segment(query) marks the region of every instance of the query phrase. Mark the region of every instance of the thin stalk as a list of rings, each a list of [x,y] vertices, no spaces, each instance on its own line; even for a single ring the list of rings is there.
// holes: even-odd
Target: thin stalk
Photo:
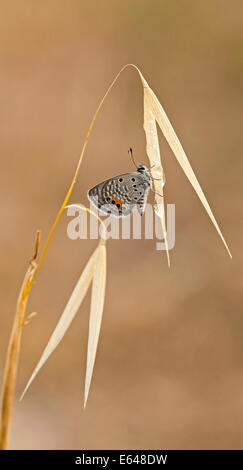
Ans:
[[[34,274],[33,278],[34,280],[39,270],[44,258],[50,242],[55,230],[59,220],[61,216],[70,197],[77,179],[77,178],[84,154],[89,138],[91,132],[97,117],[99,113],[106,98],[113,87],[115,83],[124,69],[130,66],[133,67],[140,73],[138,68],[132,64],[127,64],[123,66],[110,85],[102,99],[93,117],[88,130],[81,152],[77,166],[75,172],[73,179],[66,195],[55,221],[51,229],[44,247],[39,260],[37,267]]]
[[[30,262],[30,265],[25,275],[23,283],[19,294],[13,326],[9,344],[5,368],[2,392],[1,419],[0,426],[0,450],[4,450],[8,449],[9,437],[13,406],[19,357],[22,329],[24,322],[26,307],[30,291],[47,251],[48,247],[60,218],[71,195],[73,189],[76,182],[85,151],[92,128],[106,98],[117,80],[124,69],[130,66],[137,67],[127,63],[118,73],[107,90],[100,103],[91,121],[82,149],[73,179],[60,209],[46,241],[38,263],[35,262],[38,251],[40,239],[40,233],[38,230],[37,234],[34,254]],[[102,238],[101,243],[105,242]],[[29,321],[30,317],[26,320]]]
[[[16,311],[9,344],[8,349],[4,375],[2,393],[1,417],[0,430],[0,450],[4,450],[8,449],[11,422],[15,392],[17,372],[18,368],[22,331],[25,321],[25,314],[29,293],[33,283],[33,276],[37,266],[35,261],[38,253],[38,249],[40,241],[40,231],[37,231],[34,253],[29,263],[29,266],[25,275],[24,279],[17,302]]]

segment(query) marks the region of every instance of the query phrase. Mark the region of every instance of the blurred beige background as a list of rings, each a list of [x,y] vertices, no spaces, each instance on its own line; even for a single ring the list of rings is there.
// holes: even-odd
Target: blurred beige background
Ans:
[[[179,136],[233,254],[232,262],[196,195],[160,133],[162,156],[166,173],[166,202],[176,204],[176,244],[171,254],[172,267],[168,271],[165,253],[157,252],[153,241],[111,241],[108,246],[108,283],[103,322],[94,373],[87,409],[82,411],[90,297],[88,295],[65,338],[36,379],[22,403],[16,400],[12,426],[11,449],[79,449],[243,448],[243,328],[242,305],[242,145],[243,7],[241,1],[223,2],[219,0],[102,1],[86,2],[79,0],[38,2],[13,0],[1,2],[0,31],[0,93],[1,115],[0,138],[1,172],[1,283],[0,377],[1,381],[17,296],[32,248],[36,229],[41,228],[43,242],[57,213],[72,177],[89,124],[97,105],[114,76],[125,63],[132,62],[138,65],[163,104]],[[88,188],[105,178],[132,168],[127,155],[127,148],[132,145],[137,160],[146,163],[141,84],[135,72],[127,69],[116,85],[95,125],[71,201],[87,203],[86,194]],[[19,396],[41,353],[89,256],[96,245],[95,241],[71,241],[66,236],[67,216],[63,215],[30,298],[27,312],[37,311],[38,315],[24,330],[17,390]]]

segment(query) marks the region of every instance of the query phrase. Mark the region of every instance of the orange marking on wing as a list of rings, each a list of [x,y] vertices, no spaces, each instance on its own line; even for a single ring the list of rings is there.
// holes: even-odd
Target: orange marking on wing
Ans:
[[[123,206],[123,202],[117,198],[114,197],[110,195],[106,196],[106,199],[109,198],[111,198],[111,200],[107,202],[111,203],[113,199],[115,202],[115,204],[120,204],[120,208],[121,207]]]

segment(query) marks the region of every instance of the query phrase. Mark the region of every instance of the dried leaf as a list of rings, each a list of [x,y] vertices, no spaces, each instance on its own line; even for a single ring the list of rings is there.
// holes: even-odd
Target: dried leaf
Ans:
[[[99,245],[90,258],[79,279],[68,302],[52,335],[43,353],[26,386],[20,398],[21,401],[32,382],[41,368],[58,345],[69,327],[77,312],[85,296],[93,277],[97,256],[99,253]]]
[[[144,93],[146,96],[146,105],[150,110],[155,119],[160,127],[178,162],[182,168],[197,194],[214,225],[217,231],[227,250],[230,257],[232,257],[227,244],[223,236],[200,185],[195,175],[187,157],[177,136],[162,106],[154,93],[144,78],[139,69],[137,69],[139,73],[144,89]]]
[[[102,318],[105,294],[106,278],[106,248],[105,244],[101,242],[98,250],[95,267],[93,280],[91,300],[91,305],[89,325],[89,336],[88,343],[87,362],[85,382],[85,388],[84,407],[86,406],[93,370],[94,365]]]
[[[165,245],[167,254],[168,266],[170,266],[170,259],[168,247],[166,226],[165,217],[164,203],[163,192],[164,173],[161,161],[160,151],[157,131],[156,122],[150,107],[150,102],[148,90],[144,87],[144,128],[146,136],[146,149],[150,164],[152,168],[151,172],[154,179],[153,184],[156,192],[155,196],[156,206],[157,204],[156,212],[161,221],[165,241]]]

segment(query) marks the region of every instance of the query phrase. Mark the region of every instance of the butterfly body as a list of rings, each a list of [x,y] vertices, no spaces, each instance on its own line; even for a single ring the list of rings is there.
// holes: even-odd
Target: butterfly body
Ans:
[[[99,209],[105,213],[114,215],[119,217],[128,215],[136,205],[140,214],[142,215],[145,209],[149,190],[151,186],[151,178],[149,169],[144,165],[140,165],[137,169],[137,171],[123,174],[110,178],[98,184],[88,191],[88,199]]]

